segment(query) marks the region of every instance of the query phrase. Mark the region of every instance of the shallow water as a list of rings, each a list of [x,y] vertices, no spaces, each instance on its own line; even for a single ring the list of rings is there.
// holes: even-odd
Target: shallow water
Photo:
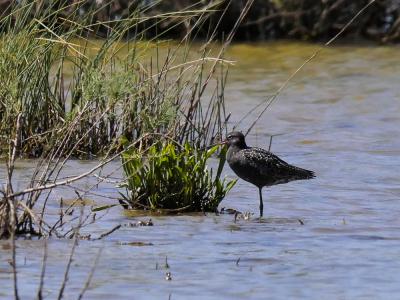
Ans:
[[[255,213],[250,220],[239,220],[235,223],[232,215],[151,216],[154,226],[144,227],[125,226],[101,241],[79,241],[65,293],[65,299],[75,299],[82,288],[98,251],[103,249],[86,299],[278,299],[395,299],[400,293],[399,262],[400,248],[400,157],[400,99],[399,70],[400,52],[398,47],[365,47],[339,46],[325,51],[301,71],[256,125],[248,140],[248,144],[268,148],[270,134],[281,134],[273,139],[272,150],[286,161],[316,171],[317,179],[294,182],[264,190],[264,221],[258,223],[258,197],[256,188],[240,180],[220,206]],[[247,110],[275,91],[286,79],[318,46],[292,43],[234,45],[226,56],[238,62],[230,70],[230,78],[225,95],[233,126]],[[44,245],[43,241],[19,239],[17,243],[17,260],[19,291],[22,299],[33,299],[39,283]],[[49,300],[57,297],[72,244],[69,240],[50,239],[44,293]],[[8,241],[0,241],[0,299],[13,298],[10,245]],[[120,208],[113,208],[87,231],[96,236],[116,226],[150,218],[126,216]],[[112,203],[118,195],[113,183],[101,185],[95,192],[110,198],[90,196],[98,204]],[[29,168],[34,166],[35,161],[20,161],[17,171],[21,187],[29,176]],[[70,161],[67,172],[73,174],[89,168],[96,162]],[[51,206],[56,213],[59,197],[75,198],[73,191],[64,187],[55,194]],[[96,181],[90,178],[78,184],[85,189]],[[257,114],[253,114],[239,128],[246,129]],[[118,167],[118,161],[109,166],[110,171]],[[165,280],[166,272],[171,272],[172,280]],[[233,173],[226,167],[226,176],[234,177]],[[0,178],[4,181],[4,169]],[[169,268],[165,268],[166,256]]]

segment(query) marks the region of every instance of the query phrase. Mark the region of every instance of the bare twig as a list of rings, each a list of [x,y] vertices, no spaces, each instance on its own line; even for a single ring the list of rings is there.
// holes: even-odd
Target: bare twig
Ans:
[[[62,299],[66,284],[68,280],[68,276],[70,268],[78,241],[79,231],[82,223],[82,219],[84,211],[84,207],[82,206],[79,220],[78,224],[74,229],[74,237],[73,246],[72,246],[68,262],[65,270],[64,277],[59,293],[57,300],[61,300]]]
[[[48,254],[48,243],[46,238],[44,241],[44,252],[42,262],[42,268],[40,277],[40,281],[37,296],[37,300],[42,300],[43,298],[43,294],[44,279],[46,267],[47,260]]]
[[[58,298],[56,299],[60,300],[62,299],[66,284],[68,280],[68,276],[70,268],[75,250],[76,247],[78,243],[78,236],[76,233],[74,236],[73,246],[72,246],[68,262],[65,270],[64,277],[59,293]]]
[[[16,123],[16,128],[15,137],[12,143],[12,149],[9,150],[9,159],[7,162],[7,172],[8,176],[6,190],[4,194],[5,200],[5,224],[8,228],[12,246],[12,265],[13,273],[14,295],[14,299],[19,300],[18,287],[17,269],[16,262],[16,226],[17,226],[15,201],[15,197],[12,196],[13,191],[12,184],[12,177],[17,151],[19,146],[20,134],[20,128],[22,119],[22,114],[19,112]]]
[[[15,214],[12,212],[15,212],[15,209],[11,200],[10,203],[12,206],[10,210],[10,214],[11,214],[10,218],[10,222],[13,224],[11,228],[11,233],[12,253],[12,262],[13,274],[14,292],[14,296],[15,300],[19,300],[18,287],[17,273],[16,258],[16,251],[15,230],[15,223],[16,225]]]
[[[120,224],[116,226],[110,230],[100,235],[99,237],[92,239],[90,240],[99,240],[111,234],[117,230],[121,228],[122,225]]]
[[[43,190],[50,189],[60,186],[67,185],[73,182],[77,181],[90,175],[97,170],[103,167],[109,163],[113,160],[119,157],[123,152],[132,147],[147,137],[152,134],[146,134],[141,137],[141,138],[134,142],[125,149],[108,158],[104,160],[94,167],[86,172],[68,179],[49,184],[45,184],[41,186],[30,188],[17,192],[14,193],[9,196],[14,197],[20,196],[25,194]]]
[[[83,298],[84,294],[87,290],[89,287],[94,274],[96,268],[98,264],[99,260],[100,257],[102,252],[102,248],[100,248],[97,254],[90,272],[83,288],[79,296],[78,295],[78,300],[80,300]]]
[[[45,230],[42,225],[43,224],[49,227],[50,227],[43,219],[35,214],[32,209],[29,208],[24,202],[20,201],[19,201],[16,203],[24,209],[24,213],[29,216],[32,221],[33,219],[33,223],[34,223],[39,226],[39,230],[41,230],[45,231]]]

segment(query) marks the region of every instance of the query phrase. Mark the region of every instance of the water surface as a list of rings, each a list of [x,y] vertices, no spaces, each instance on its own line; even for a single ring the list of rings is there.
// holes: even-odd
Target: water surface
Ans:
[[[232,215],[151,216],[154,226],[149,227],[125,226],[101,241],[79,241],[65,293],[65,299],[75,299],[82,288],[98,251],[102,251],[91,285],[86,294],[87,299],[281,299],[395,299],[400,293],[400,260],[400,177],[400,99],[399,70],[400,53],[398,47],[370,47],[339,46],[326,50],[302,70],[256,125],[248,139],[248,144],[268,148],[269,135],[281,134],[273,139],[272,150],[286,161],[315,171],[318,176],[315,180],[294,182],[264,190],[264,220],[260,224],[256,219],[258,212],[258,196],[256,187],[240,180],[220,206],[255,213],[250,220],[240,220],[235,223]],[[245,112],[274,92],[301,63],[317,49],[317,45],[293,43],[274,43],[270,44],[238,44],[231,47],[226,57],[237,62],[230,70],[230,79],[225,91],[228,110],[232,112],[231,126],[235,125]],[[39,283],[44,245],[44,241],[19,239],[17,243],[17,254],[19,289],[22,299],[33,299]],[[56,299],[73,241],[53,238],[48,241],[49,251],[44,290],[47,299]],[[120,208],[113,208],[99,221],[86,230],[96,236],[119,224],[135,223],[150,218],[126,216]],[[10,264],[10,246],[8,241],[0,241],[0,299],[12,298],[12,276]],[[114,203],[117,191],[113,183],[106,183],[93,192],[109,198],[90,196],[98,204]],[[20,161],[17,172],[21,188],[28,178],[35,161]],[[71,189],[63,188],[53,195],[51,205],[55,218],[60,198],[69,199],[76,197]],[[67,169],[68,175],[86,170],[96,162],[71,161]],[[76,185],[84,189],[96,182],[96,178],[89,178]],[[256,116],[257,111],[241,124],[240,129],[246,129]],[[108,167],[110,171],[119,168],[117,160]],[[226,176],[235,177],[230,168],[225,168]],[[171,272],[172,280],[165,280],[166,272]],[[0,175],[3,182],[5,175],[3,169]],[[121,173],[117,170],[114,175],[118,177]],[[169,268],[165,268],[166,256]]]

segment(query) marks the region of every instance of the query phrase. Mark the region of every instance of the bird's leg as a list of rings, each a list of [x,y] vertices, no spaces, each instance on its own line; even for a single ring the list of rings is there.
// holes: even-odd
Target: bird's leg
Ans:
[[[260,220],[263,215],[263,206],[262,191],[262,187],[259,187],[259,193],[260,203],[259,207],[260,211]]]

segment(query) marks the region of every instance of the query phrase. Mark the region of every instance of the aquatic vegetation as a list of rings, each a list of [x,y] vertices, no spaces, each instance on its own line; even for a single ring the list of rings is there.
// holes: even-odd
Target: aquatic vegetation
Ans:
[[[192,26],[181,42],[165,42],[158,40],[145,40],[146,32],[153,29],[145,26],[147,18],[142,18],[140,12],[144,7],[137,7],[128,17],[121,20],[106,21],[93,24],[90,11],[81,16],[81,8],[86,3],[48,2],[42,8],[41,1],[18,1],[0,19],[0,158],[6,160],[8,175],[4,183],[5,188],[0,199],[0,219],[2,235],[25,234],[66,237],[71,231],[64,227],[74,227],[74,222],[68,222],[66,215],[72,211],[71,206],[60,208],[60,218],[53,225],[45,222],[48,203],[56,198],[54,190],[61,186],[67,186],[100,170],[108,163],[118,158],[125,150],[119,142],[121,136],[125,137],[131,151],[150,146],[157,142],[166,143],[165,136],[181,145],[189,144],[198,149],[204,148],[214,141],[215,137],[224,133],[229,116],[225,115],[224,94],[227,61],[222,58],[227,42],[215,56],[210,41],[193,57],[191,50],[193,37],[198,27]],[[18,157],[40,157],[27,186],[15,188],[13,170]],[[97,165],[90,170],[64,179],[62,172],[70,158],[97,158]],[[211,181],[211,173],[203,173],[207,177],[201,182],[210,188],[202,199],[216,202],[201,205],[207,207],[216,206],[226,192],[219,181]],[[207,18],[207,9],[186,8],[177,13],[180,17],[173,22],[183,23],[194,18]],[[189,166],[204,165],[205,159],[200,155],[183,152],[177,156],[189,155],[190,162]],[[94,214],[102,209],[98,208],[85,215],[83,226],[95,221]],[[99,27],[108,28],[107,39],[91,39],[100,36]],[[174,13],[163,16],[151,16],[155,19],[165,20],[174,17]],[[135,32],[135,39],[125,40],[127,32]],[[79,201],[89,190],[75,192]],[[186,199],[194,193],[188,190],[185,195]],[[61,16],[64,11],[68,11],[68,19]],[[191,190],[189,176],[185,182]],[[139,172],[146,173],[145,168]]]
[[[225,147],[220,154],[217,171],[213,176],[213,169],[207,168],[207,161],[220,148],[219,144],[207,150],[204,150],[192,147],[188,142],[182,146],[172,142],[152,144],[144,153],[132,148],[122,154],[122,161],[126,179],[127,195],[123,195],[122,203],[125,207],[136,209],[173,211],[177,212],[188,211],[216,211],[219,204],[237,180],[228,180],[220,178],[225,161]]]
[[[224,67],[225,62],[220,56],[210,58],[211,50],[206,46],[196,59],[189,56],[191,41],[189,34],[181,43],[145,41],[146,32],[152,28],[144,28],[140,12],[147,7],[138,7],[132,11],[130,17],[114,23],[105,40],[94,40],[87,37],[97,37],[99,27],[107,26],[108,22],[92,24],[90,10],[85,6],[86,15],[79,14],[84,3],[46,4],[45,8],[37,10],[38,1],[23,1],[15,6],[8,15],[0,19],[0,155],[4,157],[7,152],[11,134],[15,132],[17,115],[21,115],[20,137],[18,155],[33,157],[45,156],[54,147],[59,147],[59,137],[66,134],[63,145],[64,155],[89,158],[118,150],[118,138],[122,134],[132,141],[149,132],[170,133],[180,142],[189,141],[207,144],[221,129],[226,118],[223,107]],[[184,10],[179,12],[181,23],[198,15],[206,18],[205,10],[192,10],[186,14]],[[209,91],[210,99],[204,100],[206,87],[216,79],[215,92]],[[135,39],[125,40],[127,31],[135,31]],[[61,12],[68,11],[68,19],[59,18]],[[216,65],[221,65],[221,73],[215,75]],[[173,14],[159,18],[174,18]]]

